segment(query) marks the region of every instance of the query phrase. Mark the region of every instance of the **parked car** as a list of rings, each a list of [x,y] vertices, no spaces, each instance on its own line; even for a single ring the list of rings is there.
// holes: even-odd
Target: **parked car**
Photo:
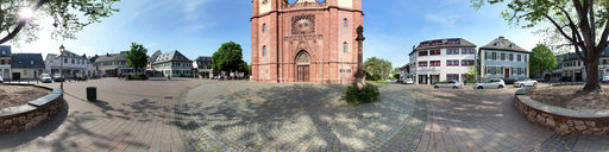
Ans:
[[[0,83],[3,83],[3,79],[1,75],[0,78]]]
[[[42,83],[49,83],[53,82],[53,80],[49,74],[47,73],[43,73],[42,75],[41,73],[40,80]]]
[[[435,84],[434,83],[434,88],[446,88],[461,89],[463,88],[463,84],[457,81],[452,80],[450,81],[443,82],[439,82]]]
[[[609,83],[609,76],[603,76],[601,80],[601,82],[605,83]]]
[[[53,81],[56,82],[64,82],[65,81],[64,77],[60,74],[55,74],[53,77]]]
[[[517,81],[514,83],[514,87],[518,88],[519,86],[520,88],[527,87],[536,87],[538,82],[536,80],[526,79],[524,80]]]
[[[505,87],[505,82],[503,80],[499,79],[491,79],[480,83],[476,83],[474,86],[475,89],[481,89],[494,88],[498,88],[500,89]]]
[[[413,79],[409,78],[404,81],[402,82],[405,84],[414,84],[414,83]]]

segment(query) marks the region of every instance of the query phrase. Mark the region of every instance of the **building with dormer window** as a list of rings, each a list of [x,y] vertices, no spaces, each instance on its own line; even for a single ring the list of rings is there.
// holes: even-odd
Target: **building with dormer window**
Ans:
[[[159,55],[156,59],[152,64],[152,70],[161,72],[164,76],[179,77],[192,77],[193,75],[193,70],[192,61],[179,52],[179,51],[175,50],[170,52]]]
[[[60,73],[66,78],[73,78],[76,76],[85,76],[89,77],[92,75],[91,68],[92,67],[89,59],[84,55],[79,55],[70,51],[65,50],[63,55],[51,54],[47,54],[45,61],[46,69],[45,67],[45,72],[50,73],[48,74],[54,75],[59,73],[63,65],[63,71]]]
[[[42,56],[40,53],[35,54],[33,53],[14,53],[16,54],[12,54],[12,61],[11,65],[12,75],[12,80],[37,80],[39,76],[44,72],[45,66]]]
[[[413,78],[415,84],[432,84],[439,81],[455,80],[462,82],[474,79],[474,77],[468,76],[470,70],[476,63],[476,45],[462,38],[450,38],[448,39],[440,39],[421,42],[419,45],[414,47],[412,52],[409,54],[410,58],[410,62],[408,66],[410,69],[406,77]]]
[[[530,52],[524,49],[507,39],[501,36],[486,45],[479,48],[480,66],[481,67],[480,74],[482,79],[495,79],[493,78],[501,79],[507,81],[511,81],[520,80],[524,79],[529,78],[529,58]]]

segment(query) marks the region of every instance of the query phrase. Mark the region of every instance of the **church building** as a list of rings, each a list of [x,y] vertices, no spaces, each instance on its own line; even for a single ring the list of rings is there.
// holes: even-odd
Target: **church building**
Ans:
[[[301,82],[335,84],[348,84],[354,82],[354,76],[357,70],[358,58],[357,28],[363,24],[362,0],[327,0],[323,1],[313,0],[297,0],[291,3],[286,0],[253,0],[253,15],[251,19],[252,33],[252,80],[260,82]]]

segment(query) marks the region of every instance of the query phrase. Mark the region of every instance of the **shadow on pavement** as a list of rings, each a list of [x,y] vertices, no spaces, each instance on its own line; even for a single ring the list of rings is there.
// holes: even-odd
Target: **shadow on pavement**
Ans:
[[[68,102],[64,102],[62,109],[54,116],[51,117],[51,119],[29,130],[8,135],[0,136],[0,150],[13,148],[22,144],[27,143],[37,138],[41,137],[45,137],[55,131],[58,127],[62,125],[65,121],[68,116],[68,111],[69,107]]]

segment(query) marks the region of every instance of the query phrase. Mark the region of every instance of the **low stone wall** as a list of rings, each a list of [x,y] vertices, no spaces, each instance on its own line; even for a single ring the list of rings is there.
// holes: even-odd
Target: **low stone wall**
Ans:
[[[63,91],[60,89],[52,89],[44,87],[30,85],[36,87],[52,90],[52,92],[48,95],[35,100],[31,101],[27,104],[22,105],[17,107],[13,107],[2,109],[0,109],[0,135],[10,134],[27,130],[32,128],[40,124],[49,119],[60,111],[64,103],[63,96]]]
[[[591,135],[600,136],[609,135],[609,111],[578,111],[544,104],[531,99],[525,95],[519,95],[517,94],[515,98],[515,108],[524,115],[526,119],[536,124],[551,128],[553,130],[558,134],[563,135]]]

